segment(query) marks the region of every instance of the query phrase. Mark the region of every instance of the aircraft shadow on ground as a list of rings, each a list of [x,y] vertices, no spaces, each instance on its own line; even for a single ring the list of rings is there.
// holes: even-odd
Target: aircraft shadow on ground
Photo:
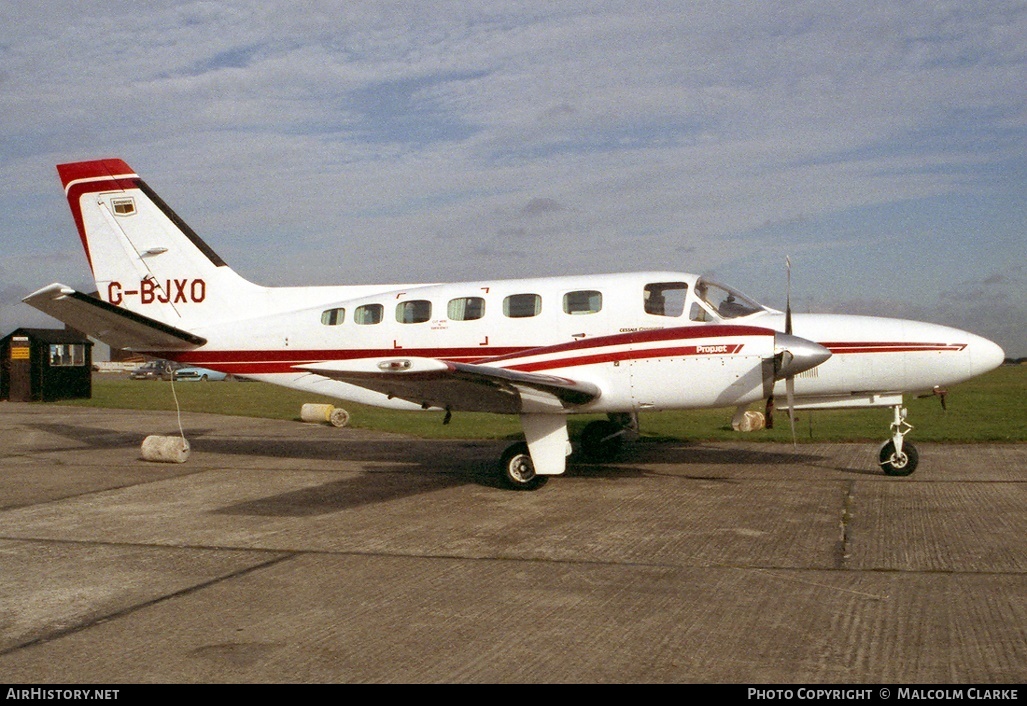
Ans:
[[[323,439],[225,438],[206,428],[190,428],[185,431],[195,454],[219,454],[326,461],[366,462],[374,465],[362,468],[362,473],[309,488],[244,502],[217,510],[218,514],[269,516],[313,516],[470,484],[486,487],[504,488],[497,469],[499,455],[508,441],[483,441],[396,439],[387,440]],[[684,480],[741,481],[732,477],[729,467],[741,465],[781,466],[798,464],[833,468],[824,457],[813,454],[772,449],[759,445],[743,449],[685,442],[642,442],[628,445],[618,457],[607,463],[588,462],[571,456],[565,477],[616,479],[668,476],[668,472],[640,467],[640,463],[682,466],[685,472],[672,474]],[[66,424],[32,424],[32,428],[75,441],[93,449],[120,449],[140,447],[145,434]],[[862,474],[869,471],[863,469],[839,468],[833,469]],[[724,467],[724,473],[710,472],[710,467]],[[694,467],[705,472],[686,472]]]
[[[30,423],[25,426],[42,432],[77,442],[94,449],[111,449],[135,447],[140,447],[145,434],[134,432],[113,431],[109,429],[90,427],[68,424],[42,423]]]
[[[380,472],[366,473],[304,489],[292,491],[227,506],[216,510],[211,514],[236,516],[293,517],[310,517],[328,514],[348,509],[421,495],[468,484],[470,477],[453,474],[421,474],[412,471],[398,473]]]
[[[427,440],[413,438],[379,439],[330,439],[226,438],[207,428],[185,428],[185,434],[194,452],[215,454],[246,455],[268,458],[393,462],[421,466],[430,464],[432,469],[453,470],[466,468],[468,458],[488,458],[492,464],[509,441]],[[825,460],[822,456],[800,451],[783,451],[756,444],[748,448],[729,448],[691,442],[641,442],[626,444],[623,451],[610,463],[652,463],[694,465],[759,465],[816,464]],[[38,430],[72,440],[94,449],[140,447],[146,434],[77,425],[37,423],[29,426]],[[592,470],[607,464],[584,462],[575,455],[570,458],[570,469],[585,468]]]

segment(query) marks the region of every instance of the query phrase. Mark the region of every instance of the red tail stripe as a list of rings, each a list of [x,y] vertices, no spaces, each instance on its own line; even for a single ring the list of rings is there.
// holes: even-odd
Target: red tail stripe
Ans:
[[[72,182],[85,179],[92,179],[117,176],[131,175],[135,176],[134,170],[121,159],[104,159],[91,161],[56,165],[63,186],[66,190]]]
[[[119,159],[108,159],[85,162],[56,165],[58,172],[65,190],[74,221],[91,270],[92,270],[92,258],[85,230],[80,204],[82,194],[118,189],[122,190],[137,187],[133,180],[138,178],[127,163]]]

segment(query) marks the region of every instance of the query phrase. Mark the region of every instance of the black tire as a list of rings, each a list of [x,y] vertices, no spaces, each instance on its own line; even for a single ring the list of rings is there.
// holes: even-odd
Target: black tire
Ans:
[[[548,476],[536,474],[527,444],[523,441],[509,446],[501,457],[501,472],[504,483],[507,487],[517,490],[535,490],[543,486],[548,481]]]
[[[915,446],[907,441],[903,443],[901,456],[896,457],[895,450],[895,445],[893,441],[888,441],[882,446],[879,456],[879,462],[886,475],[899,477],[911,475],[916,469],[919,461],[918,452]]]
[[[208,376],[205,374],[201,376],[201,382],[208,382]]]
[[[623,444],[623,428],[614,422],[605,420],[598,420],[588,423],[582,433],[580,439],[580,447],[583,457],[589,460],[598,462],[612,460],[619,452]]]

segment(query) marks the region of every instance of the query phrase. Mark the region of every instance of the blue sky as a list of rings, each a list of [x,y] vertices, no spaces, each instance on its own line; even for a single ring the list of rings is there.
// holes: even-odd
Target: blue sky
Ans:
[[[950,324],[988,336],[1016,357],[1027,353],[1027,4],[1002,0],[948,2],[416,2],[197,2],[145,4],[111,1],[7,3],[0,31],[0,330],[56,323],[18,302],[28,293],[55,280],[90,290],[90,277],[53,165],[107,156],[124,158],[241,274],[264,285],[407,282],[667,269],[710,274],[773,306],[784,306],[786,255],[793,262],[793,303],[797,310],[883,314]]]

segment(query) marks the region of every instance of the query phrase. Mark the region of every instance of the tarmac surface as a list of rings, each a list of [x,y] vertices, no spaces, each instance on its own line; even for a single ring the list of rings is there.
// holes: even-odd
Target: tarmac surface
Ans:
[[[920,469],[908,478],[886,478],[877,467],[875,444],[637,443],[616,464],[576,466],[535,493],[502,490],[492,469],[506,442],[423,441],[388,434],[279,421],[197,414],[182,415],[193,453],[185,464],[154,464],[139,457],[144,436],[178,434],[176,415],[0,402],[0,683],[426,682],[1025,683],[1027,672],[1027,445],[920,445]]]

